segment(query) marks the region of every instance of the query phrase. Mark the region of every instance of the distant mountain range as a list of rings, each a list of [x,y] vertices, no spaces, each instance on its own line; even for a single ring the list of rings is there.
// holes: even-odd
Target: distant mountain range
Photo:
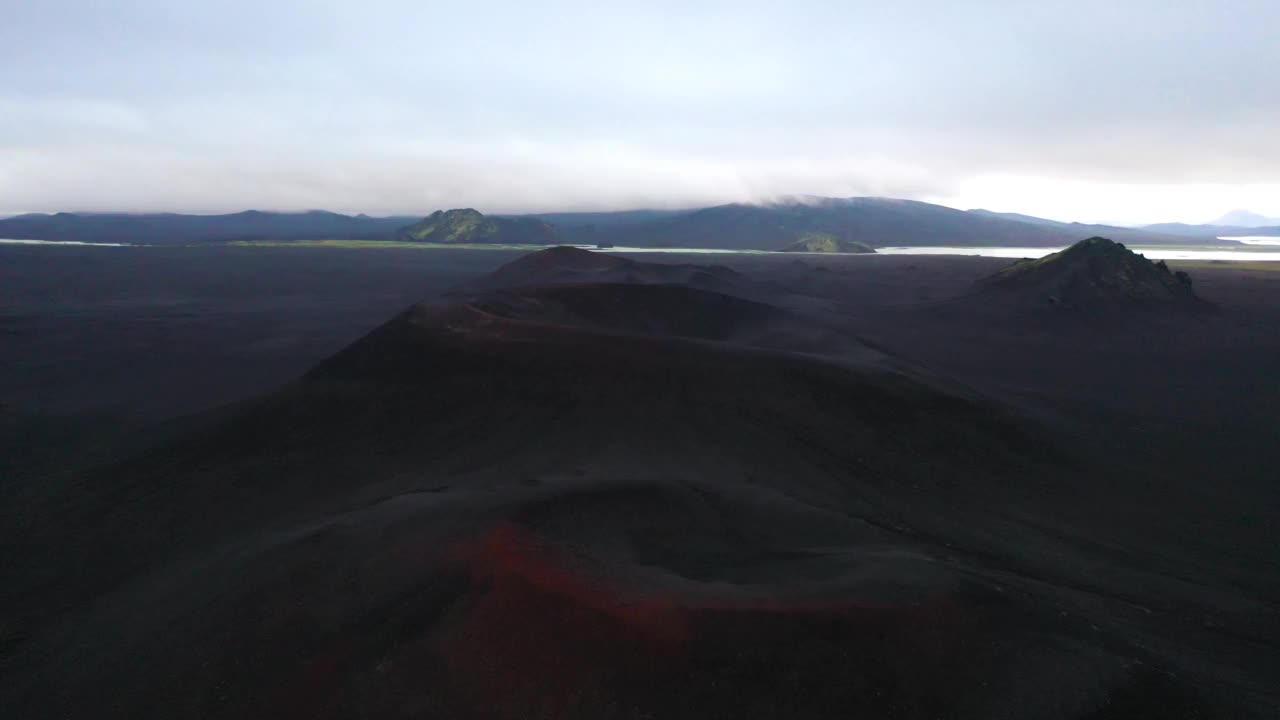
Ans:
[[[680,211],[659,210],[521,215],[484,215],[472,209],[437,211],[426,218],[350,216],[324,211],[285,213],[253,211],[222,215],[68,213],[23,215],[0,220],[0,238],[143,244],[181,244],[240,240],[391,239],[415,242],[525,244],[610,244],[618,246],[726,249],[783,250],[810,236],[829,237],[836,246],[858,244],[870,247],[903,246],[1065,246],[1098,234],[1131,244],[1180,244],[1209,242],[1219,235],[1280,235],[1280,228],[1161,225],[1133,228],[1060,222],[1024,215],[977,210],[964,211],[922,202],[884,198],[833,198],[805,197],[769,204],[734,204]]]
[[[973,214],[984,216],[1016,221],[1039,225],[1052,226],[1059,226],[1070,225],[1067,223],[1016,213],[998,212],[982,209],[974,209],[967,211]]]
[[[1280,225],[1280,218],[1268,217],[1246,210],[1233,210],[1208,225],[1220,226],[1250,228],[1275,227]]]
[[[861,243],[872,247],[945,245],[964,246],[1064,246],[1095,235],[1106,235],[1119,241],[1138,244],[1186,244],[1186,237],[1127,228],[1059,222],[1027,216],[1005,215],[982,210],[964,211],[923,202],[885,198],[805,198],[781,203],[765,204],[732,204],[644,218],[631,213],[575,214],[574,224],[562,227],[567,241],[585,243],[607,241],[619,246],[781,250],[813,234],[831,235],[836,241]]]
[[[75,241],[93,243],[170,244],[213,241],[254,240],[293,240],[334,238],[367,239],[383,238],[418,219],[413,217],[371,217],[364,215],[351,216],[319,210],[299,213],[281,213],[250,210],[240,213],[216,215],[86,213],[28,214],[0,220],[0,238]]]
[[[1178,223],[1164,223],[1144,226],[1141,231],[1170,235],[1175,235],[1187,238],[1208,239],[1223,237],[1246,236],[1275,236],[1280,237],[1280,222],[1273,226],[1260,226],[1256,227],[1213,225],[1194,225]]]
[[[1241,236],[1280,236],[1280,218],[1271,218],[1246,210],[1234,210],[1208,224],[1163,223],[1146,225],[1141,227],[1143,231],[1187,237],[1204,238],[1211,238]]]

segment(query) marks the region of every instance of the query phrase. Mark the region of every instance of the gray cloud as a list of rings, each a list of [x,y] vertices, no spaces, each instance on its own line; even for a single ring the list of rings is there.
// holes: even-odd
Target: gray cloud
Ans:
[[[502,2],[223,2],[198,5],[154,1],[49,0],[12,7],[0,29],[0,210],[102,209],[216,211],[254,207],[292,209],[318,207],[371,212],[420,212],[440,206],[472,205],[492,210],[681,206],[791,194],[946,196],[977,176],[1003,174],[1116,183],[1280,184],[1280,47],[1272,36],[1280,11],[1274,0],[1234,0],[917,3],[801,2],[676,3]]]

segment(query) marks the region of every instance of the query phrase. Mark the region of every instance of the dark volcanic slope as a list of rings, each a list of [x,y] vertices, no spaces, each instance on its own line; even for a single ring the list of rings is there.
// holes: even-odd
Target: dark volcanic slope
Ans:
[[[30,528],[5,574],[6,677],[0,700],[23,717],[227,717],[664,718],[751,717],[1036,718],[1227,717],[1262,706],[1250,675],[1272,667],[1262,648],[1237,640],[1238,665],[1206,662],[1195,652],[1211,631],[1188,616],[1204,589],[1157,563],[1077,541],[1050,521],[1063,502],[1088,503],[1104,482],[1080,483],[1084,468],[1036,425],[1001,407],[870,365],[745,346],[737,340],[785,311],[687,286],[606,284],[519,288],[412,307],[278,392],[251,403],[222,424],[152,454],[84,476],[47,523]],[[602,261],[546,250],[514,266],[561,272]]]
[[[467,304],[467,309],[502,320],[543,325],[589,329],[608,334],[661,336],[692,339],[818,355],[843,362],[851,362],[863,368],[902,368],[902,364],[856,337],[820,321],[767,304],[687,286],[612,283],[517,288],[476,297]]]
[[[261,715],[310,705],[319,693],[357,713],[440,702],[463,717],[555,717],[564,702],[593,717],[643,711],[692,717],[741,708],[737,693],[715,691],[720,673],[756,673],[760,659],[729,660],[745,649],[766,652],[750,637],[758,620],[775,648],[794,632],[821,633],[834,624],[852,643],[883,612],[907,643],[921,623],[939,633],[968,632],[940,608],[986,602],[989,595],[900,535],[894,507],[873,502],[879,495],[915,496],[1052,458],[1008,416],[895,376],[846,370],[805,359],[648,337],[630,338],[496,318],[462,305],[412,309],[217,430],[89,479],[68,521],[75,535],[38,536],[27,550],[37,595],[69,602],[75,626],[39,634],[18,661],[35,669],[31,696],[48,699],[23,714],[93,712],[135,717],[161,706],[164,716]],[[851,658],[840,671],[862,675],[868,704],[885,691],[934,709],[959,699],[983,708],[1000,698],[957,687],[939,670],[926,689],[904,684],[923,670],[908,664],[889,678]],[[828,661],[796,647],[806,675],[788,697],[828,694],[813,701],[823,713],[848,701],[850,689],[825,690]],[[959,636],[936,647],[947,667],[965,667]],[[688,707],[672,706],[681,689],[706,694]],[[389,666],[394,689],[366,694]],[[940,461],[966,469],[941,479],[930,470]],[[72,662],[86,646],[102,661]],[[48,613],[50,602],[31,603],[26,614]],[[636,676],[627,670],[636,659],[653,670]],[[686,670],[668,673],[661,657]],[[91,501],[96,488],[114,489]]]
[[[1210,306],[1197,297],[1191,286],[1191,278],[1184,272],[1171,272],[1164,262],[1153,262],[1108,239],[1095,237],[1040,259],[1019,261],[983,281],[985,290],[1015,295],[1032,304],[1061,306],[1066,308],[1099,309],[1129,306],[1204,309]]]

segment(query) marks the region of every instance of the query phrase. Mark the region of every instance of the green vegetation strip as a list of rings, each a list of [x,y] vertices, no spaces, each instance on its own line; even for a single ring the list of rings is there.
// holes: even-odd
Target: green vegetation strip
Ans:
[[[350,248],[403,248],[426,249],[464,249],[487,250],[532,250],[543,249],[550,246],[540,245],[481,243],[433,243],[410,241],[376,240],[352,240],[332,239],[330,240],[293,240],[233,241],[227,244],[236,246],[271,247],[327,247]]]

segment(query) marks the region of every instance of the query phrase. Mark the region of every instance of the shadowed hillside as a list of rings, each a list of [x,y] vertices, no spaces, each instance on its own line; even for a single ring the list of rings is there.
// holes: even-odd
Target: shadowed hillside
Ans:
[[[1101,462],[1043,422],[867,346],[831,313],[809,314],[712,288],[756,289],[749,276],[717,266],[651,264],[567,247],[522,256],[458,293],[410,307],[295,380],[156,450],[76,476],[5,560],[6,680],[0,700],[26,717],[300,717],[589,718],[825,717],[1110,719],[1238,717],[1267,701],[1254,684],[1265,649],[1239,640],[1259,615],[1251,610],[1218,619],[1230,633],[1199,623],[1219,598],[1169,560],[1111,544],[1115,511],[1098,504],[1143,467],[1125,456]],[[1088,542],[1064,519],[1078,512],[1091,522]],[[1225,650],[1210,663],[1197,651],[1214,643]]]

